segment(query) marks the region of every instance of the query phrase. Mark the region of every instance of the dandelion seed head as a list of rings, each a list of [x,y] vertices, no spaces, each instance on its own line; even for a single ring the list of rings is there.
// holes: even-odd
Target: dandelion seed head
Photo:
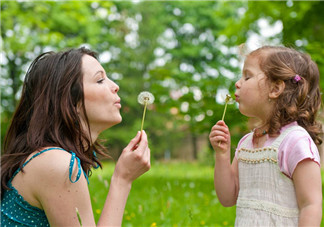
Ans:
[[[234,101],[232,97],[228,94],[226,94],[225,102],[228,104],[230,104],[234,103]]]
[[[154,99],[154,95],[151,93],[147,91],[144,91],[139,94],[137,99],[140,104],[145,105],[145,103],[148,104],[148,105],[153,103],[155,98]]]

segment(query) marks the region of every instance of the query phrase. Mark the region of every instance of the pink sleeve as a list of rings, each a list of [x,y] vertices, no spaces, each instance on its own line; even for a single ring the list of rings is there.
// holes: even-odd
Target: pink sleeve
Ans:
[[[315,144],[311,138],[308,133],[300,130],[296,130],[288,134],[281,144],[279,148],[278,158],[278,162],[280,169],[283,173],[291,178],[296,167],[298,163],[306,159],[310,159],[320,165],[320,159],[318,150]]]

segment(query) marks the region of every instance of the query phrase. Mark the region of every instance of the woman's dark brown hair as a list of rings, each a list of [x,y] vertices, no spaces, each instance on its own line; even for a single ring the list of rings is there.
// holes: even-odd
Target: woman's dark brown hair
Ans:
[[[68,151],[73,151],[80,159],[83,170],[88,174],[91,167],[101,165],[95,156],[93,151],[106,156],[104,147],[97,142],[91,143],[90,133],[87,116],[85,120],[87,124],[87,132],[82,127],[81,120],[78,113],[78,107],[86,114],[84,106],[83,85],[82,58],[85,54],[96,58],[96,53],[82,47],[58,53],[48,52],[40,55],[32,62],[28,70],[24,81],[21,98],[13,117],[4,141],[4,154],[1,160],[1,191],[3,196],[3,189],[8,189],[7,183],[17,169],[22,166],[30,154],[45,147],[60,147]]]
[[[320,134],[322,134],[322,125],[316,121],[317,113],[321,105],[321,98],[319,84],[319,80],[320,76],[318,68],[315,62],[311,60],[310,56],[290,48],[284,47],[264,46],[250,53],[248,56],[258,56],[260,67],[270,82],[284,81],[285,85],[285,88],[276,101],[275,107],[269,119],[269,135],[272,136],[277,135],[282,127],[292,122],[297,121],[299,125],[306,129],[316,144],[321,144],[322,140]],[[300,76],[301,80],[298,81],[294,80],[296,75]]]

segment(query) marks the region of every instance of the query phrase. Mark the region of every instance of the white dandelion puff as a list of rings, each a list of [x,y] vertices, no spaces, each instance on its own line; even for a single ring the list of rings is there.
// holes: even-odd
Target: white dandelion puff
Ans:
[[[139,94],[137,99],[140,104],[143,105],[148,104],[148,105],[153,103],[155,98],[154,99],[154,95],[152,93],[145,91],[144,91]]]
[[[154,101],[154,95],[152,93],[145,91],[144,91],[139,94],[137,99],[140,104],[143,105],[144,105],[144,110],[142,119],[141,128],[141,132],[143,129],[144,122],[146,110],[147,105],[152,104]]]

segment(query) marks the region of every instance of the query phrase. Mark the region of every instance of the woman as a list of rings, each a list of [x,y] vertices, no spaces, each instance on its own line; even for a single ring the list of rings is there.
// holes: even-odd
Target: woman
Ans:
[[[104,130],[121,122],[122,118],[120,114],[121,104],[117,94],[119,87],[107,77],[104,69],[97,60],[94,52],[84,48],[80,48],[58,53],[50,52],[42,54],[33,61],[26,75],[22,92],[22,96],[11,123],[4,142],[4,154],[1,161],[2,168],[1,177],[1,225],[70,226],[80,226],[79,216],[83,226],[91,226],[95,225],[88,188],[87,177],[92,167],[101,166],[95,154],[105,155],[105,149],[97,141],[98,135]],[[97,226],[120,226],[126,202],[133,181],[150,169],[150,150],[148,145],[146,132],[142,131],[133,138],[121,154],[112,177],[109,191]]]

